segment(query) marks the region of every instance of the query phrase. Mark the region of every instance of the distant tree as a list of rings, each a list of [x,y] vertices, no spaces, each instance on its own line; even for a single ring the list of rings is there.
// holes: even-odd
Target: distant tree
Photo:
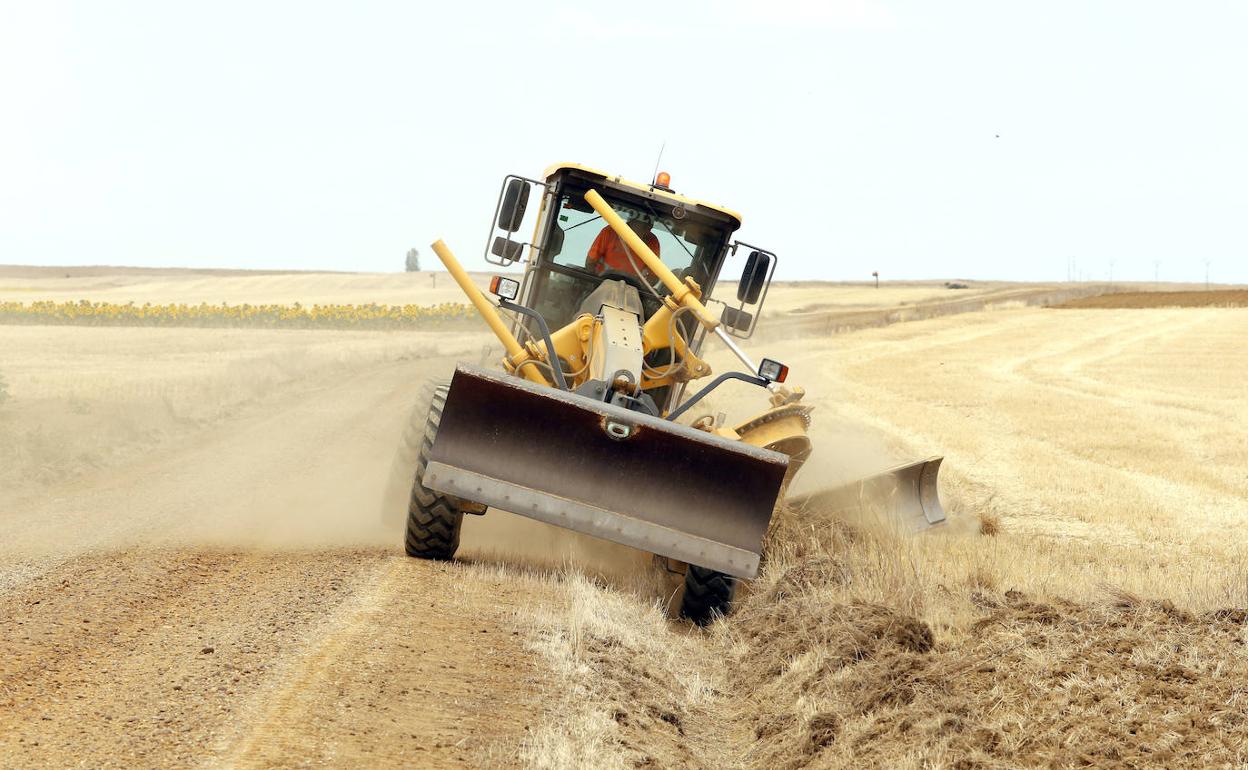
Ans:
[[[420,265],[419,252],[414,248],[407,250],[405,268],[407,272],[418,272],[421,270]]]

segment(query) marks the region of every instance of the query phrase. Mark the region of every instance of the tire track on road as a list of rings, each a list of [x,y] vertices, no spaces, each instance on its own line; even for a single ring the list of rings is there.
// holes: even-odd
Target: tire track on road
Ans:
[[[523,637],[512,628],[516,609],[535,602],[553,601],[547,585],[528,577],[454,562],[424,562],[397,557],[378,573],[372,586],[340,614],[333,630],[283,675],[280,689],[260,703],[248,733],[221,764],[229,768],[340,767],[478,767],[515,764],[520,743],[540,717],[545,674],[523,645]]]
[[[315,636],[330,611],[360,588],[361,578],[385,558],[377,552],[235,553],[133,550],[82,556],[0,598],[0,766],[18,768],[61,767],[186,767],[199,763],[222,737],[237,733],[236,714],[250,696],[266,688],[279,661],[297,653],[308,637]]]

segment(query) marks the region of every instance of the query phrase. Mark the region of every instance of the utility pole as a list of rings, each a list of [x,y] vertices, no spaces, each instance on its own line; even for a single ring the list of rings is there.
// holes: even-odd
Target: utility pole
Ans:
[[[872,275],[875,280],[875,288],[878,289],[879,287],[879,271],[873,271]]]

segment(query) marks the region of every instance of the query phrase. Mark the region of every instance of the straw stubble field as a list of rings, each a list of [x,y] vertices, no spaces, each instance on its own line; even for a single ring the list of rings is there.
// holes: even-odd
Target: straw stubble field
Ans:
[[[460,564],[432,565],[402,558],[392,520],[378,512],[419,383],[445,374],[457,359],[480,360],[482,332],[0,327],[7,400],[0,405],[0,498],[8,525],[0,577],[0,766],[283,766],[796,767],[1242,766],[1247,758],[1244,521],[1248,511],[1246,308],[1046,309],[1025,307],[1017,286],[975,289],[1012,298],[990,310],[820,335],[811,315],[871,312],[942,302],[939,284],[872,293],[861,287],[778,287],[765,352],[787,362],[815,405],[816,451],[796,491],[927,454],[945,454],[944,494],[953,519],[944,531],[912,539],[865,515],[847,521],[815,505],[782,510],[761,577],[744,591],[736,614],[702,633],[666,618],[673,582],[642,555],[496,512],[468,522]],[[339,303],[424,301],[397,285],[406,277],[76,274],[56,280],[83,283],[46,299]],[[744,387],[726,392],[707,408],[745,414],[761,401]],[[45,278],[7,276],[28,302],[51,290]]]
[[[954,515],[947,531],[919,538],[902,537],[880,522],[831,518],[818,508],[786,511],[765,568],[734,616],[693,640],[665,630],[658,610],[651,612],[651,631],[638,634],[635,610],[584,586],[562,615],[546,614],[548,634],[565,645],[553,658],[582,665],[580,682],[599,702],[559,736],[578,748],[551,750],[552,756],[598,751],[622,761],[765,767],[1176,767],[1239,767],[1245,761],[1248,705],[1246,523],[1248,519],[1247,351],[1236,342],[1248,334],[1248,309],[1171,309],[1142,311],[1017,309],[916,322],[772,348],[812,385],[816,421],[857,430],[821,436],[804,481],[838,476],[840,466],[861,463],[861,456],[945,454],[944,493]],[[578,694],[567,707],[596,701]]]

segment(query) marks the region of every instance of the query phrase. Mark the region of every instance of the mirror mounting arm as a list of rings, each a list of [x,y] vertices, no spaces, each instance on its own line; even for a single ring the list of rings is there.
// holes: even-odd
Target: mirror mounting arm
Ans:
[[[509,173],[504,179],[500,189],[483,256],[487,263],[507,267],[519,260],[525,243],[512,240],[512,234],[522,226],[532,188],[537,187],[545,193],[553,192],[554,184]],[[495,233],[500,229],[506,235],[496,237]]]
[[[770,287],[778,261],[774,252],[739,241],[734,241],[730,246],[730,254],[735,255],[738,249],[743,247],[751,250],[738,285],[737,298],[737,307],[733,308],[725,303],[727,309],[735,311],[732,315],[736,319],[747,322],[745,328],[732,324],[728,324],[731,335],[743,339],[750,339],[761,316],[761,311]],[[744,310],[748,306],[750,311]]]

